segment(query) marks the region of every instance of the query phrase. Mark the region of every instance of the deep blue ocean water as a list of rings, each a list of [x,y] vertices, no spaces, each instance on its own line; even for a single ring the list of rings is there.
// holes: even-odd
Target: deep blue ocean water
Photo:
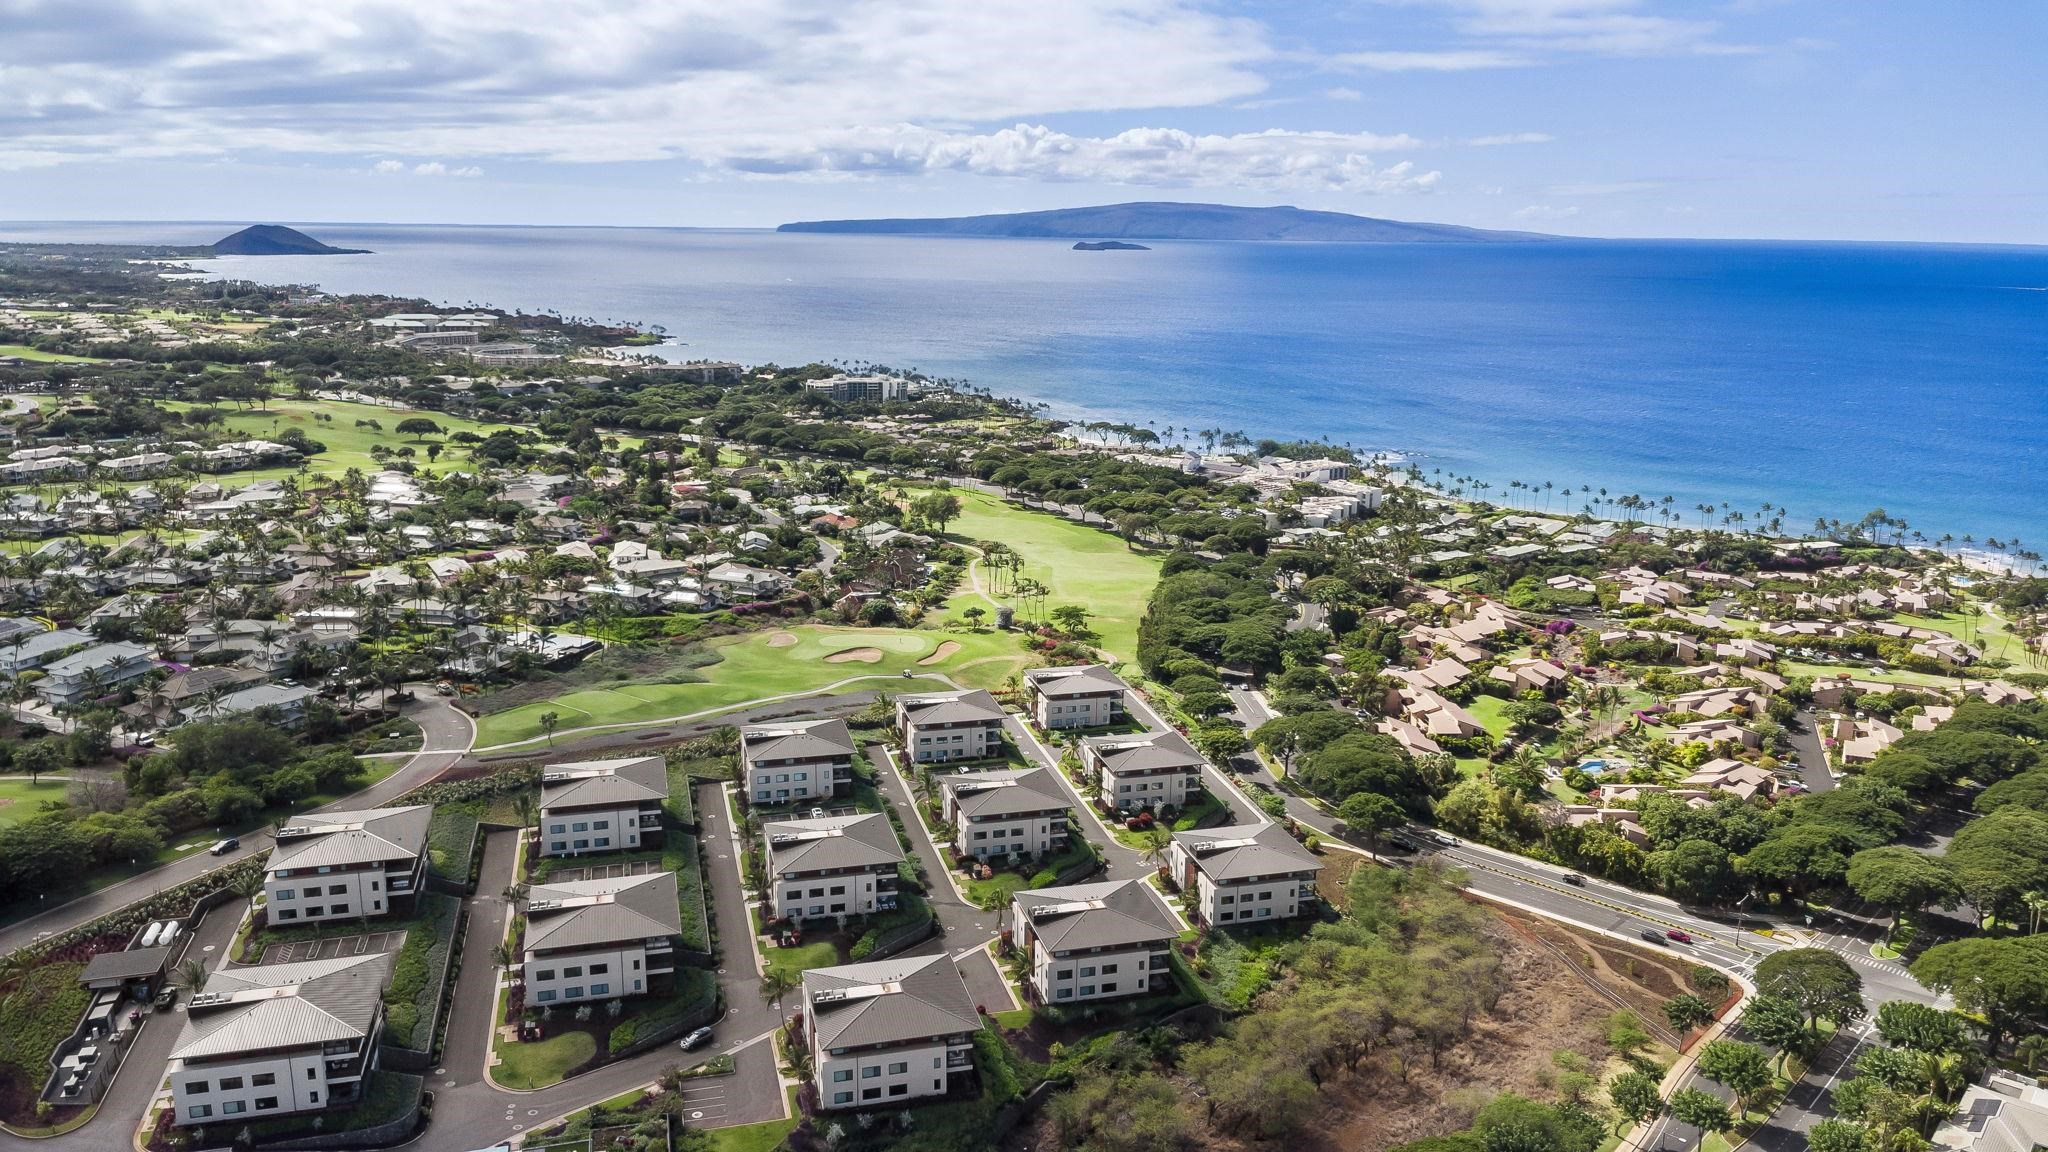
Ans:
[[[1351,245],[1155,242],[1152,252],[1073,252],[1065,241],[805,235],[745,231],[322,225],[304,227],[331,243],[375,249],[370,256],[220,259],[205,266],[223,274],[365,292],[664,325],[682,343],[663,354],[748,361],[863,360],[967,379],[996,393],[1046,401],[1057,414],[1329,440],[1411,456],[1424,470],[1509,481],[1673,498],[1689,524],[1700,501],[1725,502],[1754,516],[1763,501],[1788,509],[1788,527],[1884,508],[1925,533],[2048,539],[2048,248],[1593,240],[1521,245]],[[208,224],[0,224],[0,239],[207,241],[230,229]]]

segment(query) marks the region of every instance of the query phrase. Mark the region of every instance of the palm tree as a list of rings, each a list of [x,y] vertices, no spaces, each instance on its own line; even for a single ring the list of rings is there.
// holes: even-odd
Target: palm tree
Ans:
[[[769,967],[760,980],[760,991],[764,1002],[779,1008],[783,997],[800,986],[802,980],[798,974],[786,968]]]
[[[1142,835],[1141,862],[1156,870],[1165,864],[1172,841],[1171,833],[1162,827],[1154,827]]]
[[[2021,1039],[2016,1046],[2015,1053],[2022,1062],[2026,1072],[2030,1077],[2034,1074],[2038,1065],[2048,1060],[2048,1035],[2034,1034]]]
[[[207,980],[208,974],[201,960],[194,958],[185,961],[172,970],[169,977],[170,983],[184,991],[189,996],[203,988]]]

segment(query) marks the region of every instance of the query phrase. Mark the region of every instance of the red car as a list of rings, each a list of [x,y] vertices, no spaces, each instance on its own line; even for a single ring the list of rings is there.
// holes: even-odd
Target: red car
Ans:
[[[1689,943],[1693,942],[1693,937],[1688,933],[1684,931],[1676,929],[1672,929],[1665,933],[1666,938],[1674,942],[1683,943]]]

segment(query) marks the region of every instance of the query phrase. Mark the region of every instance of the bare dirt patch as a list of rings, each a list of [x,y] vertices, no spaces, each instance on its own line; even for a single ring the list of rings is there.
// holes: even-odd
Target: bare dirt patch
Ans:
[[[794,634],[787,631],[778,631],[770,634],[766,642],[768,648],[785,648],[797,645],[799,638]]]
[[[941,662],[958,652],[962,646],[956,641],[948,640],[940,643],[934,652],[916,662],[921,666],[930,666]]]
[[[884,654],[881,649],[873,647],[858,647],[831,653],[823,658],[826,663],[841,663],[856,662],[872,664],[880,662]]]

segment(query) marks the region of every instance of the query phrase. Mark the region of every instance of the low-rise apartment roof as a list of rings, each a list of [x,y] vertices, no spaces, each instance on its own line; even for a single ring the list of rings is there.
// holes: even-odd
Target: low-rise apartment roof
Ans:
[[[1199,768],[1204,762],[1198,751],[1178,732],[1167,729],[1136,735],[1109,735],[1086,738],[1083,743],[1101,762],[1105,770],[1113,775],[1148,770],[1192,767]]]
[[[903,861],[904,856],[888,818],[879,812],[843,816],[768,822],[762,830],[768,846],[770,874],[779,876],[797,872],[816,872],[831,869],[856,869]]]
[[[742,726],[740,732],[744,759],[753,760],[807,759],[852,755],[855,745],[845,722],[837,719]]]
[[[415,859],[425,851],[432,810],[430,804],[366,810],[311,813],[290,818],[280,829],[266,870],[271,871],[334,867]]]
[[[370,955],[216,970],[208,979],[204,991],[188,1000],[186,1022],[171,1055],[174,1060],[202,1059],[360,1039],[374,1025],[396,956],[390,952]]]
[[[899,697],[898,702],[915,724],[928,724],[1000,721],[1007,715],[994,697],[986,689]]]
[[[1271,822],[1249,825],[1236,825],[1173,833],[1173,840],[1194,856],[1201,871],[1216,881],[1285,874],[1320,869],[1320,862],[1280,826]]]
[[[648,800],[663,801],[668,797],[668,778],[666,762],[660,755],[554,764],[543,767],[541,808],[582,807],[610,804],[636,805]]]
[[[1068,795],[1044,768],[959,773],[940,777],[938,782],[950,798],[955,809],[973,819],[1005,816],[1064,809],[1072,805]]]
[[[638,876],[570,881],[529,887],[526,908],[528,920],[525,947],[528,951],[543,949],[567,949],[677,935],[682,931],[675,873],[661,872]]]
[[[813,969],[804,972],[803,992],[815,1022],[817,1045],[824,1049],[872,1046],[927,1040],[932,1037],[977,1031],[982,1025],[976,1008],[950,955],[944,954]]]
[[[1049,698],[1063,698],[1126,690],[1128,686],[1121,678],[1104,666],[1092,665],[1029,669],[1024,674],[1027,681],[1039,694]]]
[[[1049,951],[1069,951],[1096,948],[1119,948],[1176,937],[1181,927],[1150,885],[1137,879],[1017,891],[1012,899],[1031,921],[1034,932]]]

